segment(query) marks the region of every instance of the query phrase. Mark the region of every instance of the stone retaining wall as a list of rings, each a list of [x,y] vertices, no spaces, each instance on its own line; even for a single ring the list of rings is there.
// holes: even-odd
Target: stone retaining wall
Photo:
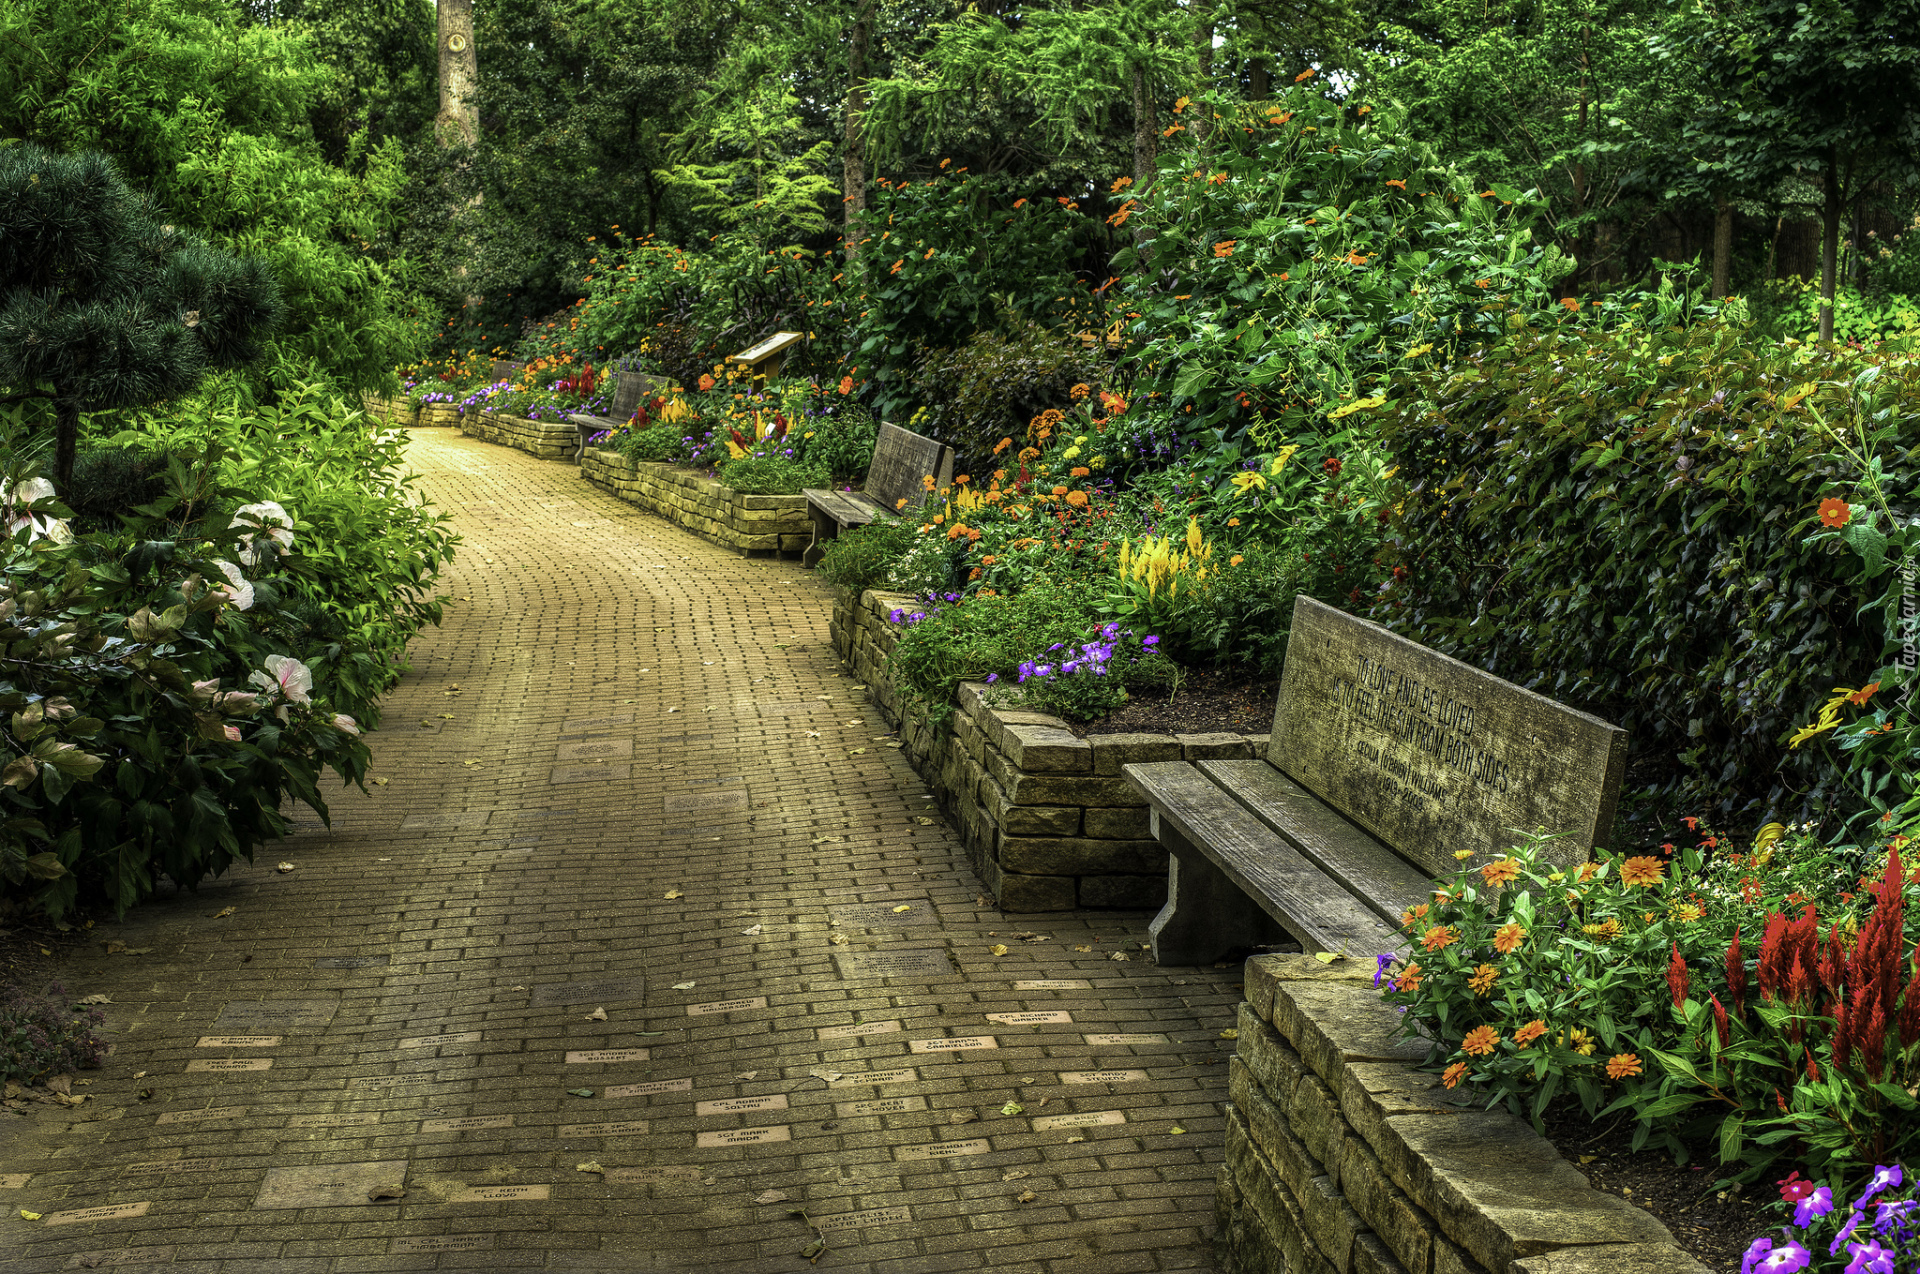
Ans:
[[[810,543],[812,530],[803,495],[745,495],[731,490],[718,481],[691,470],[667,464],[633,461],[615,451],[589,447],[583,456],[582,475],[621,499],[661,516],[713,542],[745,552],[773,551],[799,553]]]
[[[1216,1184],[1217,1243],[1223,1274],[1706,1274],[1656,1219],[1625,1200],[1595,1189],[1524,1121],[1502,1110],[1486,1111],[1411,1067],[1425,1052],[1417,1041],[1394,1041],[1398,1017],[1371,986],[1372,961],[1369,952],[1329,967],[1308,956],[1257,956],[1247,962],[1235,1055],[1230,1062],[1226,1157]]]
[[[963,685],[952,718],[937,727],[905,708],[891,682],[887,660],[901,630],[887,618],[895,608],[913,610],[911,597],[870,591],[855,600],[849,590],[838,590],[831,625],[835,647],[890,724],[900,725],[903,748],[959,831],[974,869],[1007,911],[1034,912],[1090,907],[1159,908],[1166,896],[1167,854],[1152,836],[1146,803],[1119,772],[1126,762],[1254,757],[1264,751],[1267,736],[1126,734],[1076,738],[1061,719],[1011,706],[988,706],[984,684]]]
[[[465,435],[523,451],[541,460],[572,460],[578,441],[578,431],[571,421],[538,421],[486,411],[469,411],[459,416],[459,429]]]

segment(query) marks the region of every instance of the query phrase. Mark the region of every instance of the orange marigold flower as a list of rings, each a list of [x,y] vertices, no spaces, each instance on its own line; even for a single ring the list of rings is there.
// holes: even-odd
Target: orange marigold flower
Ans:
[[[1122,176],[1114,181],[1110,187],[1109,193],[1119,193],[1120,191],[1133,184],[1134,179],[1130,176]]]
[[[1818,516],[1824,526],[1834,529],[1846,526],[1851,520],[1852,515],[1850,506],[1846,501],[1835,498],[1829,498],[1822,501],[1818,508]]]
[[[1865,706],[1879,689],[1879,682],[1873,682],[1846,696],[1846,701],[1855,706]]]
[[[850,394],[854,386],[851,376],[845,376],[840,381],[838,387],[839,393],[844,396]]]
[[[1489,994],[1499,976],[1499,968],[1486,964],[1479,964],[1468,980],[1468,987],[1477,995],[1484,996]]]
[[[1088,497],[1085,491],[1075,490],[1068,493],[1065,497],[1067,503],[1072,507],[1084,509],[1088,504]]]
[[[1403,191],[1406,189],[1406,181],[1397,179],[1389,179],[1384,182],[1385,186],[1397,188]]]
[[[954,476],[953,483],[958,486],[964,486],[970,483],[971,480],[970,475],[964,474]]]
[[[1470,1069],[1465,1062],[1456,1062],[1445,1069],[1442,1074],[1443,1084],[1450,1089],[1456,1087],[1460,1081],[1468,1075]]]
[[[1239,566],[1244,560],[1244,555],[1235,554],[1230,559],[1229,566]]]
[[[1636,1054],[1625,1053],[1613,1056],[1607,1064],[1606,1071],[1609,1078],[1618,1079],[1641,1075],[1643,1066]]]
[[[1422,935],[1421,942],[1424,948],[1430,952],[1442,950],[1456,941],[1456,936],[1449,926],[1432,926]]]
[[[703,392],[710,391],[715,387],[717,383],[711,375],[703,374],[700,378],[698,384],[699,389]]]
[[[1580,308],[1580,303],[1578,299],[1574,297],[1567,297],[1560,300],[1560,305],[1570,311],[1578,311]]]
[[[1229,518],[1227,525],[1230,527],[1236,527],[1242,524],[1239,518]]]
[[[1305,81],[1315,75],[1317,69],[1310,67],[1295,77],[1293,82],[1298,83]]]
[[[1085,383],[1076,383],[1069,391],[1070,398],[1075,401],[1081,401],[1087,398],[1092,392],[1091,387]]]
[[[1408,930],[1412,930],[1417,921],[1428,914],[1429,908],[1428,904],[1420,904],[1403,912],[1401,919],[1401,927]]]
[[[1546,1028],[1543,1021],[1539,1019],[1534,1019],[1516,1030],[1513,1036],[1514,1043],[1522,1048],[1526,1048],[1533,1042],[1546,1034]]]
[[[1234,252],[1237,241],[1233,240],[1225,240],[1215,244],[1213,251],[1215,258],[1221,258],[1230,257]]]
[[[1582,883],[1591,880],[1598,870],[1598,864],[1591,862],[1585,862],[1578,867],[1577,879]]]
[[[1023,449],[1018,454],[1017,458],[1023,462],[1030,462],[1039,458],[1041,452],[1036,448],[1028,447]]]
[[[1470,1054],[1483,1056],[1491,1053],[1500,1040],[1499,1033],[1489,1026],[1483,1025],[1471,1030],[1462,1041],[1462,1050]]]
[[[889,271],[890,274],[897,274],[900,270],[904,262],[904,257],[892,264]]]
[[[1350,251],[1346,258],[1346,263],[1353,266],[1365,266],[1367,263],[1367,256],[1356,251]]]
[[[1491,886],[1502,886],[1518,878],[1521,873],[1520,865],[1510,858],[1501,858],[1483,866],[1480,870],[1486,883]]]
[[[1086,477],[1090,476],[1091,470],[1084,466],[1077,466],[1070,469],[1070,476],[1077,477]]]
[[[1627,859],[1622,866],[1620,877],[1623,884],[1630,886],[1651,886],[1660,882],[1664,876],[1664,866],[1658,859],[1648,856],[1635,856]]]
[[[1391,983],[1395,991],[1406,992],[1417,989],[1423,979],[1423,972],[1418,962],[1406,964],[1399,976]]]
[[[1011,446],[1012,441],[1011,437],[1004,437],[993,447],[993,454],[998,456]]]
[[[1023,197],[1022,199],[1016,200],[1012,207],[1017,209],[1025,205],[1029,201]]]
[[[990,554],[982,556],[981,561],[982,566],[990,566],[995,564],[998,560],[995,555]]]

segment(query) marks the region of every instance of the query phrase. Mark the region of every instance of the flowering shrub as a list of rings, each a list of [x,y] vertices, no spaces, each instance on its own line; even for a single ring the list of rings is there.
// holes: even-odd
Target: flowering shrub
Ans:
[[[1897,1194],[1906,1174],[1899,1163],[1874,1167],[1861,1192],[1844,1211],[1834,1205],[1838,1182],[1829,1185],[1802,1178],[1796,1170],[1780,1182],[1779,1208],[1790,1215],[1778,1243],[1767,1237],[1756,1238],[1742,1257],[1742,1274],[1790,1274],[1807,1269],[1816,1274],[1907,1274],[1920,1264],[1920,1201],[1915,1201],[1911,1184],[1904,1194]]]
[[[1158,649],[1158,636],[1139,637],[1131,630],[1110,621],[1082,642],[1054,642],[1038,658],[1024,660],[1016,667],[1013,684],[1020,688],[1019,703],[1075,721],[1093,720],[1114,711],[1126,701],[1128,685],[1163,683],[1172,665]],[[1016,701],[997,672],[986,677],[986,681],[1001,688],[995,702]]]
[[[33,995],[13,986],[0,987],[0,1080],[29,1083],[48,1075],[98,1067],[110,1049],[98,1033],[106,1020],[102,1009],[74,1005],[62,984],[50,983],[43,994]]]

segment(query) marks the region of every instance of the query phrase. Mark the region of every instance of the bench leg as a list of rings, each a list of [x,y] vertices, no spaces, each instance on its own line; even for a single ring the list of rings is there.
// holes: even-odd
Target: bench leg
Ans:
[[[1155,962],[1160,965],[1210,965],[1230,950],[1272,942],[1282,934],[1275,922],[1212,862],[1171,829],[1164,826],[1156,815],[1153,821],[1157,838],[1170,854],[1167,902],[1149,926]]]
[[[824,517],[814,510],[810,509],[812,528],[812,539],[802,555],[802,566],[811,569],[825,556],[827,543],[837,536],[838,525],[830,519]]]

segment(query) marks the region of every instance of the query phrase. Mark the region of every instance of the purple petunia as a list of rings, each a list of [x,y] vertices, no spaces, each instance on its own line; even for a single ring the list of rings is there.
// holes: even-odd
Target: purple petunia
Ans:
[[[1834,1207],[1830,1188],[1821,1185],[1802,1198],[1796,1203],[1794,1211],[1794,1226],[1804,1228],[1815,1218],[1825,1216],[1832,1212]]]

